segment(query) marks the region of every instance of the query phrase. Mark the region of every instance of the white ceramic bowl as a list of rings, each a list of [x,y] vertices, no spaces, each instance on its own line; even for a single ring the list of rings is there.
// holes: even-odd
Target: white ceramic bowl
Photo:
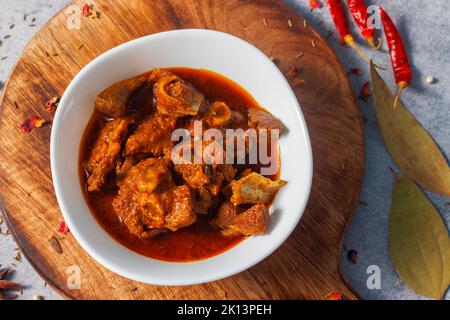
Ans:
[[[191,285],[220,279],[235,274],[255,265],[273,252],[286,240],[300,220],[308,199],[312,178],[312,154],[306,124],[296,97],[279,69],[260,51],[248,43],[236,37],[220,32],[205,30],[178,30],[151,35],[128,42],[103,54],[85,66],[73,80],[63,95],[54,119],[51,138],[51,164],[54,186],[59,206],[72,233],[83,248],[99,263],[120,275],[140,282],[162,285]],[[182,66],[208,69],[219,73],[235,81],[252,94],[257,101],[283,122],[287,129],[280,140],[282,161],[281,178],[289,182],[278,194],[271,208],[271,225],[267,234],[250,238],[221,254],[202,261],[185,263],[172,263],[151,259],[133,252],[112,239],[95,220],[83,198],[78,176],[78,155],[82,134],[93,111],[95,96],[105,88],[117,81],[135,76],[156,67],[165,67]]]

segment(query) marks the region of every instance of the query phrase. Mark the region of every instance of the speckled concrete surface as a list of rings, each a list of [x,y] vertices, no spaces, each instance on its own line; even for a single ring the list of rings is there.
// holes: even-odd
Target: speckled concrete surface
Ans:
[[[357,263],[353,264],[348,261],[344,251],[342,263],[345,275],[362,297],[369,299],[419,299],[423,298],[410,291],[398,277],[389,258],[387,234],[393,177],[389,167],[396,168],[385,148],[375,118],[373,102],[371,98],[367,103],[361,102],[360,107],[367,121],[365,125],[366,155],[366,168],[361,199],[368,204],[359,206],[345,240],[345,250],[355,249],[358,253]],[[450,92],[447,88],[450,81],[450,58],[449,54],[450,44],[443,31],[450,28],[450,6],[447,0],[426,1],[420,0],[407,0],[389,1],[372,1],[384,6],[398,25],[404,37],[414,69],[415,79],[411,88],[404,92],[403,100],[410,110],[431,134],[448,159],[450,154]],[[71,1],[67,0],[54,0],[50,1],[38,0],[0,0],[0,38],[2,42],[0,49],[0,91],[14,63],[29,40],[42,24],[61,8]],[[0,235],[0,264],[4,266],[17,264],[17,271],[13,278],[25,285],[23,295],[18,299],[31,299],[36,293],[48,299],[61,299],[58,295],[45,285],[43,281],[24,258],[19,262],[14,259],[16,255],[16,245],[10,236]],[[357,94],[364,81],[369,80],[368,68],[360,58],[351,50],[340,45],[335,34],[328,41],[346,68],[359,67],[362,71],[361,76],[352,76],[352,83]],[[311,24],[325,36],[333,29],[330,18],[326,9],[310,11],[306,0],[286,0],[290,5],[309,20]],[[436,194],[426,193],[450,226],[450,206],[445,205],[450,199]],[[368,277],[367,268],[372,265],[378,266],[381,271],[381,289],[368,290],[366,283]],[[380,64],[390,66],[386,49],[375,53],[365,49],[366,53],[370,55]],[[432,85],[426,84],[425,79],[430,74],[438,80]],[[393,86],[393,80],[389,70],[382,75]],[[3,224],[0,227],[4,233],[7,227]],[[364,41],[360,39],[361,46],[365,46]],[[25,12],[27,16],[26,22],[23,20]]]

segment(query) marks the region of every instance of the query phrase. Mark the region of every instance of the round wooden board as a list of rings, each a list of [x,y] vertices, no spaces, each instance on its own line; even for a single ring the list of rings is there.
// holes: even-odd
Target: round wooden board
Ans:
[[[348,299],[356,298],[341,276],[339,265],[341,241],[358,199],[364,169],[364,145],[362,119],[346,74],[333,52],[322,38],[291,9],[280,1],[270,0],[250,1],[220,0],[103,0],[91,1],[101,13],[100,19],[81,18],[81,29],[69,30],[70,25],[85,1],[76,0],[73,4],[60,12],[42,28],[28,45],[10,76],[3,95],[0,112],[0,192],[4,203],[6,219],[21,249],[42,277],[64,297],[79,299],[298,299],[322,299],[328,292],[341,291]],[[145,35],[180,28],[202,28],[219,30],[241,37],[276,59],[281,70],[286,72],[290,64],[300,66],[305,85],[295,90],[306,118],[311,138],[314,157],[314,179],[309,203],[300,224],[279,250],[253,268],[227,279],[201,285],[181,287],[169,287],[145,285],[120,277],[101,266],[85,253],[70,234],[65,236],[57,232],[62,217],[53,190],[49,160],[50,125],[25,134],[19,129],[22,121],[35,113],[51,120],[52,115],[44,111],[44,103],[54,96],[60,96],[79,70],[98,55],[122,43]],[[81,271],[81,288],[72,290],[67,287],[68,267],[78,265]],[[58,255],[48,243],[53,234],[59,238],[64,253]]]

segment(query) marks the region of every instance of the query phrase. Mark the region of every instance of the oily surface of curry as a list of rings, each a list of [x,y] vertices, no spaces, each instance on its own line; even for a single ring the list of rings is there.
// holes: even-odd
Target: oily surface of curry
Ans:
[[[285,182],[278,179],[278,174],[265,178],[258,174],[260,165],[234,165],[220,170],[227,173],[214,185],[200,185],[196,179],[198,173],[210,172],[208,167],[173,165],[167,158],[166,131],[162,136],[158,130],[167,125],[172,131],[175,127],[191,129],[193,120],[199,120],[209,127],[223,128],[223,117],[227,119],[226,128],[282,129],[281,124],[267,112],[261,108],[248,92],[229,79],[207,70],[183,68],[155,69],[155,70],[135,78],[113,85],[99,95],[95,110],[84,133],[80,150],[79,168],[81,185],[85,199],[93,215],[101,226],[117,241],[126,247],[145,256],[165,261],[184,262],[204,259],[221,253],[236,245],[248,236],[264,233],[269,221],[268,209],[276,192]],[[184,222],[180,223],[179,214],[175,222],[169,223],[168,214],[164,223],[155,223],[155,219],[139,218],[138,229],[130,225],[128,211],[137,209],[126,199],[137,195],[126,190],[132,174],[139,180],[141,172],[150,168],[159,168],[160,163],[164,163],[161,175],[169,175],[170,192],[162,192],[157,200],[163,202],[176,207],[177,198],[183,198],[179,207],[186,208],[186,200],[178,194],[185,194],[192,198],[189,204],[190,215],[187,219],[184,210],[181,214]],[[265,200],[251,199],[240,191],[249,187],[257,189],[258,194],[263,193]],[[114,123],[118,135],[107,134],[107,138],[101,137],[106,128]],[[166,97],[157,97],[164,84],[168,82],[169,102]],[[98,169],[110,160],[112,148],[114,157],[110,166],[100,173]],[[146,139],[154,140],[150,148],[142,145],[142,133]],[[153,128],[147,124],[159,114],[162,118]],[[206,208],[199,209],[206,195],[209,200]],[[185,102],[189,99],[189,104],[179,104],[171,97],[175,97]],[[103,139],[110,146],[106,149],[99,143]],[[173,108],[175,116],[165,112],[168,108]],[[109,141],[117,138],[114,149]],[[117,105],[127,105],[122,111]],[[147,85],[147,78],[153,78],[152,82]],[[122,126],[123,131],[118,131],[117,126]],[[196,90],[193,94],[187,90]],[[156,75],[161,70],[161,77]],[[273,159],[279,160],[278,154]],[[134,225],[137,218],[133,216]],[[115,150],[119,145],[120,151]],[[138,203],[143,206],[139,198]]]

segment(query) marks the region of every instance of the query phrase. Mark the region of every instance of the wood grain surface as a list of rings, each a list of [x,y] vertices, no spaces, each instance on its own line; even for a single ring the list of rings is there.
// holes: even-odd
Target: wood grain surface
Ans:
[[[100,19],[81,18],[81,28],[70,30],[68,25],[86,1],[76,0],[73,4],[56,15],[39,31],[26,48],[10,76],[2,97],[0,113],[0,191],[6,213],[6,219],[19,246],[42,277],[64,297],[80,299],[321,299],[329,292],[340,291],[349,299],[356,298],[341,276],[339,265],[341,241],[358,199],[364,167],[364,145],[362,119],[346,74],[332,51],[323,39],[290,8],[280,1],[271,0],[251,1],[225,0],[105,0],[91,1],[101,13]],[[19,127],[22,121],[33,114],[38,114],[50,121],[53,116],[44,110],[45,103],[54,96],[61,96],[71,79],[89,62],[103,52],[129,40],[153,33],[181,28],[202,28],[219,30],[241,37],[276,59],[281,71],[286,72],[291,64],[300,67],[301,78],[306,80],[306,85],[294,89],[306,118],[311,138],[314,158],[314,177],[311,195],[305,214],[293,234],[276,252],[253,268],[227,279],[201,285],[178,287],[151,286],[131,281],[114,274],[97,263],[85,253],[70,234],[65,236],[57,232],[62,216],[54,195],[49,160],[49,148],[51,124],[24,134]],[[78,265],[81,271],[81,289],[72,290],[67,287],[68,267]],[[52,248],[48,240],[54,235],[59,239],[64,253],[58,254]]]

